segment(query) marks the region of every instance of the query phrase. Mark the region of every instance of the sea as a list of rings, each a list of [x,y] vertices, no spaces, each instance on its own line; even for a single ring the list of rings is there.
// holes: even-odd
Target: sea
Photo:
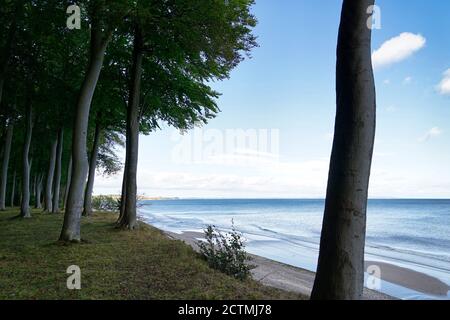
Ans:
[[[324,200],[318,199],[178,199],[170,200],[141,201],[139,211],[140,218],[146,222],[161,229],[179,233],[188,231],[202,232],[207,225],[213,225],[227,233],[233,225],[246,238],[246,250],[251,253],[291,265],[314,271],[316,270],[324,205]],[[450,200],[438,200],[392,199],[386,200],[375,199],[369,200],[367,216],[366,260],[386,262],[432,276],[450,285]],[[450,299],[450,292],[445,296],[436,296],[412,290],[383,280],[376,289],[382,292],[401,299]]]

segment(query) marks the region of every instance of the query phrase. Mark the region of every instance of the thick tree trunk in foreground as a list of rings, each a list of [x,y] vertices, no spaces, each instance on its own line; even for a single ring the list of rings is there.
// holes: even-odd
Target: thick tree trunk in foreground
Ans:
[[[10,124],[7,129],[4,148],[2,166],[1,170],[0,195],[0,210],[6,210],[6,194],[7,182],[9,162],[13,135],[13,125]]]
[[[38,209],[42,209],[42,205],[41,201],[42,193],[43,175],[42,173],[39,173],[37,177],[36,187],[35,194],[35,208]]]
[[[330,166],[317,272],[311,299],[361,299],[364,279],[364,252],[366,225],[366,212],[369,180],[374,143],[376,114],[376,99],[371,57],[371,31],[367,24],[369,17],[367,11],[368,7],[374,4],[374,0],[344,0],[338,39],[336,76],[337,108],[334,139]]]
[[[101,130],[100,124],[97,122],[95,130],[94,139],[90,157],[89,165],[89,169],[88,180],[85,191],[84,206],[83,216],[87,216],[91,215],[92,211],[92,196],[95,176],[95,172],[97,164],[98,153],[99,147],[99,142]]]
[[[23,147],[22,160],[22,190],[21,209],[20,213],[21,217],[26,218],[30,218],[31,216],[29,203],[30,199],[30,169],[31,167],[29,159],[29,151],[31,143],[32,133],[32,109],[31,102],[28,102],[27,106],[26,117],[26,128],[25,139]]]
[[[49,213],[52,212],[52,193],[54,176],[56,157],[56,155],[58,139],[55,139],[51,146],[50,153],[49,165],[47,173],[46,181],[45,192],[44,211]]]
[[[60,195],[61,173],[62,160],[63,142],[63,137],[64,139],[63,129],[60,129],[58,133],[56,156],[55,172],[54,177],[54,182],[53,199],[52,212],[55,213],[59,213],[60,211],[59,202],[60,204]]]
[[[108,41],[102,41],[101,32],[99,28],[93,26],[91,32],[91,40],[90,59],[86,74],[81,89],[79,96],[75,115],[72,139],[72,160],[73,162],[72,175],[64,218],[64,222],[60,237],[60,241],[73,241],[78,242],[81,240],[80,229],[81,216],[83,208],[83,203],[84,187],[88,169],[88,165],[86,145],[89,115],[90,108],[93,96],[101,70]]]
[[[66,182],[64,198],[63,203],[64,209],[66,208],[70,184],[71,184],[72,168],[72,156],[70,156],[67,172],[67,182]]]
[[[122,203],[123,209],[123,213],[118,223],[118,227],[126,229],[135,229],[137,226],[136,203],[137,191],[137,173],[138,155],[139,133],[139,106],[143,56],[142,47],[143,42],[141,31],[137,27],[135,34],[133,56],[133,62],[129,90],[129,102],[127,110],[126,152],[126,169],[125,173],[126,178],[125,183],[125,202]]]
[[[13,176],[11,191],[10,207],[13,208],[15,204],[14,202],[15,200],[15,194],[16,178],[16,171],[14,171]]]

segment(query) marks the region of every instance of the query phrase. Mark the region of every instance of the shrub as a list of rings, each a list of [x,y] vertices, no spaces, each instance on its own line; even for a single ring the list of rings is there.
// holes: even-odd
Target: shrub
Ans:
[[[120,201],[116,197],[110,196],[100,195],[98,196],[94,196],[92,200],[92,205],[93,209],[100,211],[104,211],[115,212],[119,211],[120,205]]]
[[[235,230],[234,224],[232,224],[232,230],[230,233],[224,234],[218,230],[215,226],[208,226],[204,231],[206,242],[200,241],[197,243],[200,249],[201,255],[205,258],[209,265],[211,267],[227,274],[241,280],[244,280],[250,276],[250,270],[254,267],[246,263],[251,259],[246,252],[242,234]]]

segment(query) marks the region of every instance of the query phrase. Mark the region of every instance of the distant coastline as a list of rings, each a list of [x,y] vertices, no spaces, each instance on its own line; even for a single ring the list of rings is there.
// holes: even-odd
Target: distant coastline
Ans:
[[[165,200],[180,200],[180,198],[176,197],[170,197],[154,196],[150,196],[140,195],[139,197],[138,195],[138,200],[142,201],[143,200],[150,200],[154,201]],[[117,194],[100,194],[95,196],[99,196],[110,197],[116,199],[120,199],[121,197],[121,195]]]

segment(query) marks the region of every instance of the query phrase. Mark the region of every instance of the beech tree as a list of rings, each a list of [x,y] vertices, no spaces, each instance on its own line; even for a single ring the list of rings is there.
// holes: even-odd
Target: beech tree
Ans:
[[[366,213],[369,181],[375,134],[376,110],[376,98],[371,56],[371,30],[368,23],[370,18],[368,8],[374,4],[374,0],[344,0],[342,10],[337,49],[336,84],[337,103],[334,138],[330,166],[317,272],[311,299],[358,299],[362,297],[364,277],[364,251],[366,228]]]
[[[180,129],[190,127],[195,123],[205,123],[219,111],[213,99],[218,95],[204,83],[209,80],[227,78],[230,72],[256,44],[255,38],[250,31],[256,24],[255,18],[249,13],[253,0],[238,1],[138,1],[136,8],[131,14],[129,31],[133,39],[133,45],[128,88],[126,143],[126,155],[121,202],[121,213],[117,224],[119,228],[132,229],[137,227],[136,212],[138,148],[140,124],[147,112],[150,120],[150,130],[154,129],[159,120],[179,124]],[[147,77],[145,85],[154,84],[152,79],[165,83],[165,87],[156,86],[147,90],[142,90],[143,77]],[[171,79],[175,79],[176,84],[171,84]],[[155,77],[155,71],[161,73]],[[143,100],[143,91],[147,96]]]
[[[87,182],[85,190],[84,201],[83,216],[89,216],[92,212],[92,196],[96,171],[101,172],[105,175],[109,175],[114,174],[121,169],[121,165],[117,155],[114,149],[117,147],[123,147],[124,145],[121,137],[124,133],[125,121],[125,104],[126,98],[120,89],[124,82],[116,75],[117,67],[112,56],[123,52],[122,47],[123,43],[118,43],[113,40],[113,45],[117,48],[112,48],[108,53],[93,100],[91,113],[96,116],[91,116],[91,145],[89,159],[89,169]]]
[[[6,194],[7,182],[9,163],[10,156],[12,143],[13,133],[13,125],[9,124],[7,128],[7,132],[5,138],[3,153],[3,158],[1,170],[0,193],[0,210],[6,210]]]
[[[71,177],[66,205],[63,225],[60,237],[61,241],[79,242],[81,240],[80,229],[80,223],[83,207],[84,186],[88,171],[87,146],[86,148],[89,117],[91,104],[94,93],[100,74],[106,49],[111,39],[114,30],[127,13],[129,1],[118,1],[110,2],[102,0],[87,2],[86,8],[88,13],[90,25],[90,42],[89,61],[87,66],[85,75],[78,98],[75,111],[74,123],[72,133],[72,168]]]

